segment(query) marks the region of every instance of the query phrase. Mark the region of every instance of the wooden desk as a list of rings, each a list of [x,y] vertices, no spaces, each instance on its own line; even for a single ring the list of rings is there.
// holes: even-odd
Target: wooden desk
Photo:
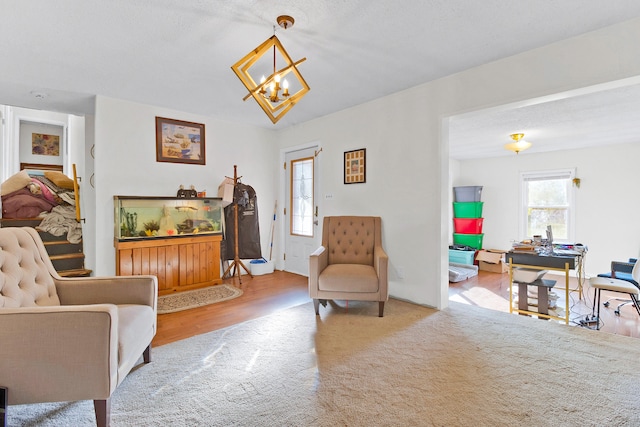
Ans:
[[[542,255],[535,253],[506,252],[505,257],[505,263],[512,263],[517,265],[531,267],[544,267],[544,269],[551,269],[563,271],[568,263],[568,269],[576,271],[576,275],[578,284],[575,289],[568,289],[571,291],[578,291],[579,299],[582,299],[583,291],[583,278],[582,263],[583,255]],[[566,287],[569,287],[568,277],[566,283]],[[559,287],[555,289],[565,290]]]

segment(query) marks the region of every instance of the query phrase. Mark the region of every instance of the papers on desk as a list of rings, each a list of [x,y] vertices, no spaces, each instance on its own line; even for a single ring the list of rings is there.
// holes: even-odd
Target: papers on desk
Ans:
[[[538,247],[534,245],[529,243],[521,242],[514,242],[512,246],[512,250],[517,252],[536,253],[536,249]]]
[[[554,249],[553,254],[563,256],[578,256],[582,254],[582,252],[580,252],[573,250]]]

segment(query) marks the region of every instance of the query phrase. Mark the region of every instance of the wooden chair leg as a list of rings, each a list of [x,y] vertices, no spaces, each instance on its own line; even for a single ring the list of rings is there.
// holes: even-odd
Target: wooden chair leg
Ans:
[[[94,400],[94,407],[97,427],[109,427],[110,423],[110,398],[104,400]]]
[[[151,343],[150,343],[143,353],[143,360],[145,364],[151,362]]]
[[[383,317],[384,308],[385,302],[383,301],[379,301],[379,317]]]
[[[316,316],[317,315],[319,315],[319,306],[320,302],[319,299],[313,299],[313,302]]]

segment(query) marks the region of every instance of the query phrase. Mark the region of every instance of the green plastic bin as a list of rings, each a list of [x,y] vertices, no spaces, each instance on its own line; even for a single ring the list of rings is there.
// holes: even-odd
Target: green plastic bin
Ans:
[[[454,218],[482,218],[483,202],[453,202]]]
[[[454,244],[459,245],[465,245],[477,249],[482,249],[482,245],[483,239],[484,234],[469,234],[453,233],[453,238]]]

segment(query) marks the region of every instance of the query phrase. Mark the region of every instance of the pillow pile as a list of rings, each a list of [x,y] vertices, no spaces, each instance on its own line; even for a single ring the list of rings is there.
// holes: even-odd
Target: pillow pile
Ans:
[[[57,186],[64,189],[72,190],[74,189],[73,182],[69,177],[58,171],[45,171],[44,176],[54,183]]]
[[[22,170],[9,178],[1,184],[0,195],[6,195],[14,192],[26,187],[26,186],[32,182],[31,179],[26,170]]]

